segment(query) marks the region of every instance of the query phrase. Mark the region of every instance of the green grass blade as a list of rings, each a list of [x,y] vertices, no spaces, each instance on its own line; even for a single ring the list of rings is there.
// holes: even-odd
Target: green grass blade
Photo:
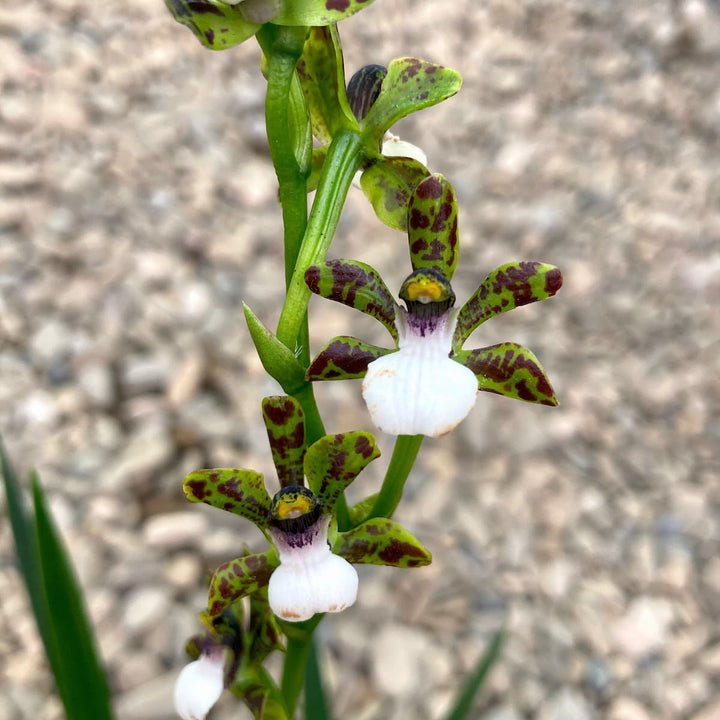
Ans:
[[[2,443],[0,443],[0,460],[6,495],[9,519],[16,547],[19,568],[28,592],[39,632],[46,647],[48,642],[48,627],[47,610],[44,600],[42,578],[33,519],[25,502],[22,490],[17,480],[15,473]]]
[[[84,604],[81,589],[76,577],[69,557],[54,522],[37,474],[31,472],[31,482],[35,513],[38,557],[42,575],[42,584],[47,611],[48,631],[47,653],[68,718],[72,720],[112,720],[109,690],[106,677],[97,653],[93,633]]]
[[[317,655],[316,641],[314,638],[310,646],[306,668],[305,677],[305,717],[309,720],[331,720],[331,715],[328,706],[326,697],[320,668]]]
[[[486,679],[489,672],[499,657],[500,652],[507,632],[502,628],[497,632],[481,657],[473,672],[467,679],[456,700],[454,707],[447,717],[447,720],[464,720],[469,717],[475,697]]]

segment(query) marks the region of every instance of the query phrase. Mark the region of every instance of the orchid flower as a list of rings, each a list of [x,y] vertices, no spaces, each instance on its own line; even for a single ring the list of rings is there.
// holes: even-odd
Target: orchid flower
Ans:
[[[457,262],[457,209],[452,187],[441,175],[432,175],[417,186],[408,206],[408,236],[413,271],[403,284],[399,293],[404,306],[398,304],[377,272],[365,263],[337,259],[308,269],[304,278],[311,292],[347,305],[378,319],[389,330],[396,347],[387,350],[348,336],[336,337],[325,345],[306,371],[309,381],[364,378],[362,392],[375,426],[390,434],[441,436],[454,428],[473,408],[478,390],[492,392],[534,403],[557,405],[555,394],[537,358],[529,349],[509,341],[475,350],[462,350],[462,346],[474,330],[487,319],[520,306],[553,296],[563,284],[560,271],[552,265],[531,261],[509,263],[494,270],[460,309],[454,309],[455,295],[450,284]]]
[[[252,470],[227,468],[200,470],[189,474],[184,481],[184,491],[190,501],[205,503],[241,516],[253,522],[273,545],[268,551],[255,554],[246,554],[220,566],[211,581],[208,609],[209,617],[217,617],[237,600],[267,586],[270,608],[278,617],[291,622],[305,621],[317,613],[341,611],[355,603],[358,585],[357,573],[350,563],[364,563],[411,567],[429,564],[432,556],[414,537],[395,522],[384,518],[363,519],[362,508],[350,509],[350,519],[357,524],[352,529],[339,533],[334,515],[338,498],[363,469],[379,455],[373,436],[366,432],[351,432],[325,436],[306,448],[303,412],[298,402],[289,396],[273,396],[263,400],[263,413],[281,489],[271,498],[265,487],[262,475]]]

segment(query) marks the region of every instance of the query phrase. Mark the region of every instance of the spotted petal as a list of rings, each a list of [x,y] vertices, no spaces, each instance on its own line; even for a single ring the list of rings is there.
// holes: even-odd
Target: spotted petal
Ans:
[[[268,516],[271,500],[265,488],[262,475],[252,470],[228,468],[201,469],[191,473],[184,480],[183,489],[188,500],[192,502],[202,502],[217,508],[228,511],[246,518],[262,529],[268,526]]]
[[[245,3],[232,5],[216,0],[165,0],[166,5],[176,21],[187,26],[204,46],[213,50],[223,50],[239,44],[256,34],[261,27],[259,23],[253,22],[246,12]]]
[[[298,401],[288,396],[272,396],[263,399],[262,406],[264,419],[274,462],[281,487],[303,485],[303,463],[305,452],[305,438],[304,417],[302,409]]]
[[[331,513],[339,496],[363,469],[380,454],[372,434],[367,432],[356,431],[325,436],[308,448],[305,459],[305,471],[310,488],[318,499],[325,513]]]
[[[453,356],[455,360],[471,370],[477,377],[479,390],[486,391],[529,402],[553,406],[558,405],[557,398],[544,370],[535,355],[528,349],[516,343],[505,342],[489,347],[468,351],[462,351]]]
[[[306,378],[311,381],[324,380],[355,379],[364,377],[369,363],[382,356],[392,351],[369,344],[355,338],[347,336],[341,336],[333,339],[324,346],[313,361],[307,371]]]
[[[393,60],[389,65],[387,75],[383,81],[380,94],[361,123],[375,147],[379,147],[385,133],[397,121],[411,113],[440,102],[458,92],[462,81],[461,76],[455,71],[418,58],[405,57]]]
[[[410,533],[394,521],[383,518],[372,518],[346,533],[339,533],[333,547],[333,552],[352,563],[359,563],[394,566],[403,568],[416,567],[430,564],[432,559],[430,552]]]
[[[382,156],[361,173],[360,184],[363,192],[370,202],[378,218],[391,227],[403,231],[407,230],[408,207],[413,190],[429,173],[424,164],[417,159],[403,156],[387,157]]]
[[[243,556],[222,564],[217,569],[211,581],[208,599],[208,614],[213,618],[219,615],[230,605],[237,600],[250,594],[267,585],[273,570],[278,566],[278,558],[275,550],[271,549],[263,553]]]
[[[506,264],[492,271],[478,289],[460,310],[453,338],[453,349],[458,350],[476,328],[489,318],[520,306],[551,297],[562,287],[562,274],[556,266],[534,261],[521,261]]]
[[[397,340],[397,330],[395,320],[396,305],[392,295],[382,279],[372,267],[360,262],[345,260],[332,260],[316,266],[310,266],[305,273],[305,281],[311,292],[354,308],[379,320],[388,330],[394,339]]]
[[[281,10],[273,19],[273,23],[279,25],[302,26],[324,26],[331,25],[349,17],[372,4],[373,0],[283,0]]]
[[[407,217],[409,245],[413,270],[433,268],[442,273],[448,280],[452,279],[458,261],[458,210],[452,185],[441,175],[433,174],[418,185],[413,193],[409,204]]]

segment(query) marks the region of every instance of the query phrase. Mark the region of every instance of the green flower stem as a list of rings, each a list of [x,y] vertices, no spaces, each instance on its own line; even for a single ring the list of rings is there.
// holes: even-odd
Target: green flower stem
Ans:
[[[300,693],[304,683],[306,666],[311,645],[313,641],[313,632],[325,614],[318,614],[309,620],[297,623],[291,623],[281,620],[280,625],[287,639],[287,647],[281,682],[281,688],[289,718],[293,718]]]
[[[296,79],[296,65],[302,53],[307,32],[306,27],[282,27],[266,24],[256,36],[267,59],[267,86],[265,106],[266,129],[271,157],[279,183],[279,195],[282,211],[284,235],[285,282],[287,287],[290,283],[307,225],[307,170],[303,171],[298,162],[289,113],[291,89]],[[305,356],[298,359],[305,365],[309,364],[309,358],[307,316],[305,316],[294,345],[288,346],[292,351],[297,346],[303,350]],[[307,134],[309,138],[309,119],[306,119]]]
[[[370,513],[368,519],[376,517],[383,517],[390,518],[401,500],[405,483],[413,466],[424,437],[423,435],[401,435],[397,437],[393,453],[380,492]]]
[[[289,286],[276,333],[279,340],[290,349],[297,347],[311,294],[305,283],[304,276],[308,267],[324,260],[330,245],[339,219],[346,195],[361,159],[361,139],[357,132],[350,130],[341,130],[336,134],[328,150],[315,200],[312,207],[305,234]]]

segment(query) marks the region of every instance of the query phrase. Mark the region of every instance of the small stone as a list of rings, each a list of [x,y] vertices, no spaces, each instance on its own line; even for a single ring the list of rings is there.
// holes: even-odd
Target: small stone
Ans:
[[[505,703],[495,707],[488,711],[482,716],[482,720],[523,720],[523,716],[511,705]]]
[[[173,558],[165,565],[163,573],[168,582],[177,588],[184,590],[192,589],[198,586],[202,577],[203,569],[200,561],[196,554],[187,552],[179,555]]]
[[[669,630],[675,616],[672,604],[667,599],[647,596],[636,598],[631,604],[625,615],[617,622],[612,630],[612,636],[616,645],[624,652],[636,660],[646,657],[659,650],[666,644]]]
[[[607,720],[652,720],[650,713],[639,703],[632,698],[620,697],[613,702],[608,711]]]
[[[423,660],[431,654],[430,640],[425,634],[413,629],[395,625],[387,625],[372,639],[370,651],[372,658],[371,664],[374,681],[382,691],[394,697],[408,697],[420,691],[424,684],[426,676]]]
[[[563,687],[543,703],[536,720],[591,720],[596,717],[594,713],[583,696],[577,690],[567,687]]]
[[[189,510],[177,512],[160,514],[149,517],[145,524],[143,530],[144,541],[150,547],[171,550],[199,546],[208,529],[208,519],[204,513]]]
[[[100,408],[109,408],[115,400],[115,390],[112,372],[107,363],[99,361],[93,361],[82,364],[76,371],[77,382],[92,406]]]
[[[122,622],[127,631],[136,633],[147,630],[159,622],[171,606],[171,601],[169,593],[166,587],[152,586],[138,588],[130,592],[123,602],[124,608]]]

